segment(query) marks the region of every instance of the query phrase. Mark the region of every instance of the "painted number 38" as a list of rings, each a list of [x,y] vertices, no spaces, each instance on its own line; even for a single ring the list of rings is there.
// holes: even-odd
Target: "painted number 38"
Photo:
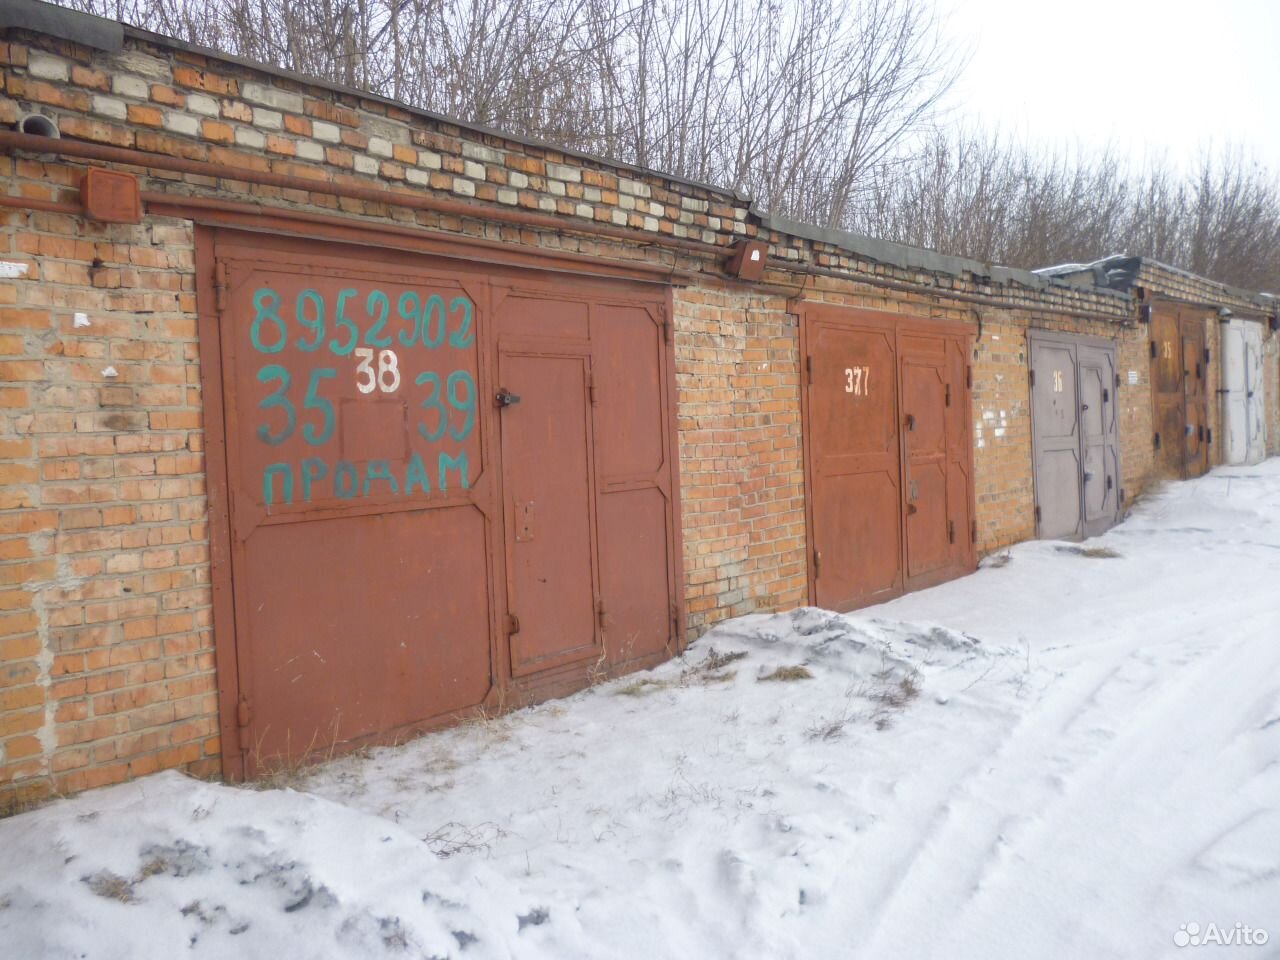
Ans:
[[[377,352],[376,373],[374,367],[374,350],[370,348],[356,348],[352,353],[359,361],[356,370],[356,386],[360,393],[367,394],[377,389],[384,393],[393,393],[399,388],[401,381],[397,355],[394,350],[384,349]]]

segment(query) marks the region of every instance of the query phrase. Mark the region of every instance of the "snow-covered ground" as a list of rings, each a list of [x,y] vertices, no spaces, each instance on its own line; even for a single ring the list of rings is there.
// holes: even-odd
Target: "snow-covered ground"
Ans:
[[[699,640],[680,661],[555,702],[326,766],[293,790],[242,790],[165,774],[75,798],[0,823],[0,958],[352,957],[703,958],[1149,958],[1223,949],[1261,958],[1280,950],[1280,459],[1256,467],[1225,470],[1149,497],[1122,526],[1088,544],[1025,543],[969,578],[846,617],[811,610],[732,621]],[[1255,945],[1178,947],[1192,937],[1252,939]]]

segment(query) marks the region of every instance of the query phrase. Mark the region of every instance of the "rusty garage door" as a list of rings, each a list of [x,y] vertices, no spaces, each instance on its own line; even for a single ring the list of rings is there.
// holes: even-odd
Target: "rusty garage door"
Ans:
[[[829,609],[848,610],[954,577],[974,567],[971,423],[967,334],[962,327],[873,311],[801,304],[801,336],[805,367],[803,403],[811,602]]]
[[[1121,486],[1116,393],[1120,383],[1115,368],[1115,346],[1107,340],[1033,330],[1029,334],[1029,354],[1032,407],[1035,510],[1038,535],[1045,538],[1070,539],[1098,535],[1117,521],[1123,498]]]
[[[675,650],[679,630],[676,477],[672,439],[672,379],[665,288],[474,264],[330,243],[209,230],[201,232],[202,332],[214,540],[215,614],[225,767],[231,777],[258,773],[276,764],[444,723],[471,708],[572,689],[592,671],[654,662]]]
[[[1174,478],[1190,478],[1200,476],[1208,470],[1212,438],[1208,417],[1206,382],[1208,356],[1205,339],[1205,322],[1202,311],[1161,303],[1153,307],[1150,325],[1151,380],[1156,468],[1163,475]]]

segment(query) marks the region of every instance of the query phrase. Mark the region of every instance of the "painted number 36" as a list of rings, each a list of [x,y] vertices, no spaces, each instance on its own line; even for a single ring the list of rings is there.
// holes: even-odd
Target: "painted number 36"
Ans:
[[[374,350],[370,348],[355,348],[352,353],[359,361],[356,370],[356,387],[363,394],[372,393],[376,388],[385,393],[394,393],[401,385],[401,377],[398,367],[398,358],[394,350],[384,349],[377,351],[376,373],[374,367]]]

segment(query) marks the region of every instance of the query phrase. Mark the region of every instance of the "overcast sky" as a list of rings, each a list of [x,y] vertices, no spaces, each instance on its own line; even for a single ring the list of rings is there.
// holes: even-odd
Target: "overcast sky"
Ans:
[[[1164,151],[1172,162],[1185,164],[1209,143],[1241,142],[1273,170],[1280,170],[1280,0],[1071,0],[1065,3],[1040,0],[935,0],[953,39],[972,54],[950,100],[954,116],[1021,135],[1032,141],[1099,146],[1111,141],[1137,158]]]

